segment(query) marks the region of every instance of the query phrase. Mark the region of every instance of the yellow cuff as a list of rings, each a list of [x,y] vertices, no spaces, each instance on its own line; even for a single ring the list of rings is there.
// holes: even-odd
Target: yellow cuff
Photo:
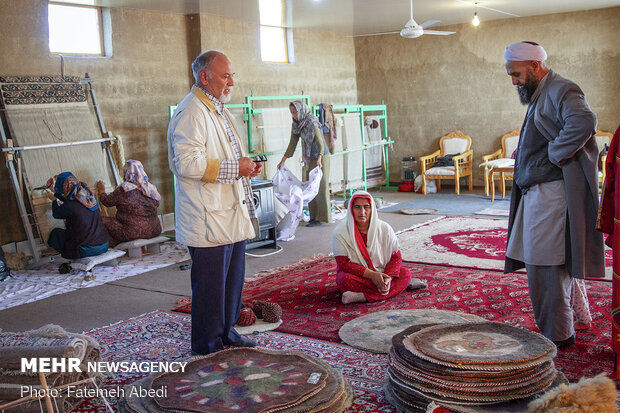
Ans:
[[[216,158],[212,159],[208,159],[206,169],[201,180],[212,183],[216,182],[219,173],[220,165],[220,160]]]

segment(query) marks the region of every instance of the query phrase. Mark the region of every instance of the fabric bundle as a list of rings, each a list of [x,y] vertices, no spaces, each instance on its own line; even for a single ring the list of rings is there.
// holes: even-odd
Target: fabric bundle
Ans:
[[[300,221],[303,216],[303,206],[306,205],[315,198],[319,191],[322,174],[322,170],[317,167],[310,171],[308,182],[301,182],[285,165],[282,168],[278,170],[273,179],[274,194],[278,200],[284,204],[289,211],[277,225],[278,240],[287,241],[292,240]]]
[[[77,358],[81,360],[80,368],[83,372],[61,372],[45,373],[47,385],[51,388],[94,377],[98,385],[105,379],[101,373],[87,372],[87,362],[96,362],[100,360],[99,344],[91,336],[67,332],[59,326],[50,324],[35,330],[17,333],[11,332],[0,332],[0,405],[4,404],[22,397],[21,386],[29,386],[36,390],[41,390],[41,383],[37,373],[21,372],[21,358]],[[53,402],[60,412],[71,412],[84,398],[75,397],[75,391],[70,398],[66,392],[61,392],[61,396]],[[39,401],[34,400],[9,408],[7,412],[13,413],[39,411]],[[92,387],[88,382],[77,387]]]
[[[413,326],[394,336],[389,354],[389,365],[385,388],[386,394],[392,403],[402,410],[413,409],[425,410],[429,403],[433,402],[454,412],[484,411],[497,412],[511,411],[514,406],[525,407],[532,398],[565,380],[555,367],[553,360],[557,351],[553,343],[540,334],[503,323],[484,321],[480,322],[446,325],[419,325]]]
[[[243,348],[233,348],[190,360],[184,372],[155,374],[127,386],[117,406],[118,412],[147,412],[156,413],[168,411],[185,412],[207,411],[252,413],[257,412],[344,412],[352,403],[352,393],[350,387],[340,372],[319,359],[299,352],[262,350]],[[132,390],[141,388],[150,388],[154,395],[140,397],[139,393]],[[167,394],[163,396],[162,389],[167,389]]]

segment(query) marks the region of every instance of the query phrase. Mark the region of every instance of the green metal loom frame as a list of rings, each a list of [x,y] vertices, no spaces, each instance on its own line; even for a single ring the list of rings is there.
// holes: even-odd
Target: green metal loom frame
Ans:
[[[393,190],[397,188],[389,186],[389,168],[388,145],[392,145],[394,141],[389,139],[388,134],[387,111],[387,106],[384,103],[376,105],[364,105],[360,104],[346,105],[332,105],[333,111],[344,111],[344,113],[360,113],[360,126],[362,134],[362,147],[350,149],[334,153],[333,155],[345,154],[357,151],[363,151],[362,162],[362,178],[364,191],[367,189],[366,162],[366,150],[376,146],[382,145],[384,151],[383,155],[384,163],[384,185],[378,188]],[[262,108],[255,107],[255,102],[266,101],[287,100],[285,101],[302,100],[310,107],[310,95],[301,94],[297,95],[267,96],[257,96],[251,95],[245,97],[245,103],[239,104],[226,104],[225,107],[229,109],[243,109],[243,120],[246,125],[249,157],[254,157],[260,155],[273,155],[280,152],[257,152],[253,153],[253,116],[262,113]],[[370,112],[379,112],[378,118],[383,121],[383,135],[384,141],[376,143],[368,144],[364,126],[365,121],[364,116]],[[169,106],[169,118],[171,118],[176,106]],[[319,110],[319,106],[311,107],[314,114],[318,116]],[[345,192],[352,192],[353,188],[345,188]],[[173,190],[175,190],[176,183],[173,179]]]

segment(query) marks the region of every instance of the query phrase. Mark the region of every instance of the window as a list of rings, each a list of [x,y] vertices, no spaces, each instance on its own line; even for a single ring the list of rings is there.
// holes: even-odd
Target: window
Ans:
[[[259,0],[261,57],[263,62],[284,63],[289,63],[293,62],[292,43],[292,33],[290,29],[284,26],[287,12],[284,0]]]
[[[54,2],[48,2],[49,43],[50,51],[55,54],[94,56],[104,56],[103,24],[102,11],[101,7]]]

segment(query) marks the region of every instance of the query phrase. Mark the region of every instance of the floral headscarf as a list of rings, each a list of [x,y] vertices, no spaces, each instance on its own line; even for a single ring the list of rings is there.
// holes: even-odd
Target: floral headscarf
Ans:
[[[300,135],[303,143],[303,154],[304,158],[309,159],[311,155],[312,145],[314,141],[315,137],[316,128],[320,127],[320,122],[318,118],[312,114],[310,109],[302,100],[297,100],[290,103],[290,106],[295,107],[297,114],[297,120],[293,119],[292,128],[292,133]]]
[[[94,211],[98,209],[98,205],[97,200],[93,192],[88,188],[86,183],[78,181],[76,177],[70,172],[63,172],[57,176],[55,185],[54,186],[55,196],[63,201],[75,200],[90,210]]]
[[[123,168],[123,175],[124,181],[121,185],[125,192],[128,192],[137,189],[144,195],[157,201],[161,201],[161,197],[155,186],[148,181],[148,177],[141,162],[136,160],[128,160]]]

